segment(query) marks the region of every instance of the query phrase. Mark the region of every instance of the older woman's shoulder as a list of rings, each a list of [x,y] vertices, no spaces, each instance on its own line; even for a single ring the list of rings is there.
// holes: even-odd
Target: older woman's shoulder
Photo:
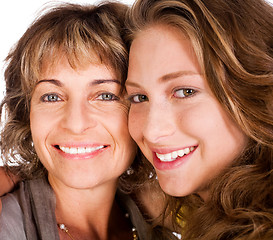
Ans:
[[[0,239],[2,240],[19,239],[26,240],[26,239],[23,222],[23,213],[20,206],[18,201],[17,194],[15,193],[11,193],[1,198],[1,202],[2,208],[0,214]]]

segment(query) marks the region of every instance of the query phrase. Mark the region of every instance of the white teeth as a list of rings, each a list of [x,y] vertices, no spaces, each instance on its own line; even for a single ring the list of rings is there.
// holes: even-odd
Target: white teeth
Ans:
[[[164,159],[166,159],[168,161],[172,159],[172,155],[173,154],[169,153],[164,155]]]
[[[184,154],[187,154],[191,151],[189,150],[191,149],[187,148],[185,149],[184,150]]]
[[[77,149],[77,153],[79,154],[87,152],[86,151],[86,149],[82,147],[81,147]]]
[[[64,152],[70,154],[79,154],[90,153],[97,150],[101,149],[105,146],[91,147],[65,147],[59,146],[60,149]]]
[[[188,154],[194,150],[196,148],[192,147],[189,147],[191,148],[187,148],[176,151],[170,152],[172,153],[162,154],[156,153],[156,155],[161,161],[166,162],[170,162],[175,160],[179,157],[183,157],[183,156]]]
[[[172,152],[171,155],[172,159],[174,159],[178,157],[178,152]]]
[[[184,155],[184,150],[178,150],[177,153],[178,151],[178,156],[181,157],[185,156]]]

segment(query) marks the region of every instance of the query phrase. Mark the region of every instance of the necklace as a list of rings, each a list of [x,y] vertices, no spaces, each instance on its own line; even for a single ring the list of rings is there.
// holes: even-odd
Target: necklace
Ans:
[[[76,240],[70,233],[68,229],[65,225],[66,224],[57,224],[57,225],[59,228],[61,230],[67,234],[71,240]],[[132,230],[133,240],[138,240],[138,236],[137,231],[135,227],[132,227]]]
[[[64,225],[66,224],[57,224],[60,229],[61,230],[67,234],[71,240],[75,240],[71,234],[69,232],[66,226]]]
[[[132,228],[133,240],[138,240],[138,236],[137,231],[135,227]]]

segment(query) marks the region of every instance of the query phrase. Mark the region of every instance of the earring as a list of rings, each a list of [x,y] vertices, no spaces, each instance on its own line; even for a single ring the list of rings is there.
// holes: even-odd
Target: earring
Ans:
[[[157,181],[158,179],[158,178],[155,172],[156,171],[151,171],[149,174],[148,178],[150,179],[155,178]]]
[[[132,167],[130,166],[126,171],[127,176],[128,175],[130,175],[134,174],[134,171]]]

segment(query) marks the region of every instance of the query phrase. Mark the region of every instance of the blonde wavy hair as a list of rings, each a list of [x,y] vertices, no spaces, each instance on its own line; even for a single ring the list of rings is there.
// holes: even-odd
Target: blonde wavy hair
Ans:
[[[1,146],[2,158],[6,167],[12,166],[11,171],[23,179],[27,179],[37,177],[47,173],[40,162],[34,149],[30,129],[30,102],[33,90],[38,79],[43,70],[45,63],[49,68],[53,67],[62,56],[66,57],[73,68],[83,67],[86,63],[104,64],[113,69],[123,84],[126,78],[128,61],[128,53],[122,37],[123,34],[125,14],[128,8],[125,4],[105,2],[95,6],[89,5],[67,4],[56,5],[46,8],[34,22],[30,26],[10,52],[6,59],[7,65],[5,72],[6,93],[1,104],[1,116],[5,115],[6,119],[1,134]]]
[[[215,240],[233,239],[242,240],[273,239],[273,10],[272,6],[262,0],[137,0],[128,14],[127,23],[127,43],[129,47],[137,34],[154,25],[167,25],[175,28],[190,39],[201,67],[212,91],[223,107],[237,123],[249,138],[248,145],[242,155],[235,160],[233,165],[226,169],[210,183],[211,196],[209,201],[204,202],[200,197],[194,194],[186,197],[176,198],[170,197],[168,209],[172,211],[174,225],[179,227],[183,234],[182,239]]]

